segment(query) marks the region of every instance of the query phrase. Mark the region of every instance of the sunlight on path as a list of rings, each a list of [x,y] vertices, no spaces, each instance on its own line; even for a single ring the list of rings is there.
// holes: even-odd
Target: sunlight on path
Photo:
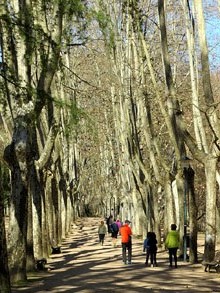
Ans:
[[[142,252],[142,240],[138,240],[133,237],[133,250],[132,265],[125,265],[122,263],[120,242],[119,236],[117,248],[113,248],[111,244],[111,238],[108,234],[102,247],[98,242],[97,227],[99,223],[99,219],[95,218],[87,218],[74,224],[72,232],[62,245],[62,253],[57,255],[51,255],[48,261],[49,272],[39,272],[30,274],[26,287],[14,287],[12,293],[24,292],[29,293],[36,293],[51,292],[55,293],[62,292],[81,292],[85,293],[104,292],[164,292],[220,292],[220,274],[212,273],[205,273],[201,264],[192,265],[180,261],[178,269],[169,269],[168,264],[168,256],[166,252],[162,251],[158,251],[158,267],[144,267],[145,257]]]

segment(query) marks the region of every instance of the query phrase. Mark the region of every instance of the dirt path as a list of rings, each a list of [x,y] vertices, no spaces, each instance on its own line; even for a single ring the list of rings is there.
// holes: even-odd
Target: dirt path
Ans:
[[[111,247],[111,237],[107,236],[103,247],[98,243],[97,230],[99,219],[89,218],[84,220],[84,227],[80,230],[80,223],[73,226],[73,233],[63,242],[61,254],[51,256],[48,261],[49,271],[35,273],[29,276],[28,283],[22,286],[13,287],[12,293],[24,292],[33,293],[54,292],[52,293],[65,292],[81,292],[85,293],[104,292],[169,292],[220,292],[220,274],[214,273],[205,273],[201,264],[193,265],[183,262],[179,262],[179,267],[171,270],[168,266],[168,257],[166,252],[162,251],[158,251],[158,267],[145,267],[144,263],[145,257],[142,253],[142,241],[133,238],[133,254],[132,265],[123,265],[121,258],[121,250],[120,245],[116,248]]]

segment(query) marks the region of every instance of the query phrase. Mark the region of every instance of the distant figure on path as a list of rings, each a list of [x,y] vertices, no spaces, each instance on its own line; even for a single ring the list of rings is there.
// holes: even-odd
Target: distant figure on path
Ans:
[[[118,225],[119,235],[120,233],[120,229],[122,225],[122,224],[119,218],[116,220],[117,227]]]
[[[107,229],[104,223],[104,221],[101,221],[99,227],[98,226],[99,241],[103,247],[106,231],[107,233]]]
[[[107,218],[106,223],[108,228],[108,232],[110,235],[111,231],[111,225],[113,222],[113,216],[111,215]]]
[[[115,218],[114,220],[110,227],[111,228],[111,232],[112,242],[113,247],[116,247],[117,245],[117,241],[118,231],[119,233],[118,225],[116,223]]]
[[[165,241],[165,248],[167,248],[169,252],[169,259],[170,267],[172,267],[172,258],[174,258],[175,268],[177,268],[177,251],[179,247],[179,238],[180,240],[179,232],[175,229],[177,228],[176,224],[171,224],[171,230],[168,234]]]
[[[122,250],[122,256],[124,264],[131,264],[132,252],[132,238],[131,240],[132,231],[129,225],[131,223],[129,220],[125,220],[125,221],[124,225],[121,226],[120,231],[121,236]],[[128,256],[127,254],[128,251]]]
[[[148,266],[148,261],[150,256],[150,260],[151,266],[152,266],[156,267],[157,265],[156,257],[157,251],[157,243],[156,234],[153,232],[148,232],[147,235],[146,239],[144,241],[143,245],[143,249],[144,253],[146,250],[146,260],[145,265]]]

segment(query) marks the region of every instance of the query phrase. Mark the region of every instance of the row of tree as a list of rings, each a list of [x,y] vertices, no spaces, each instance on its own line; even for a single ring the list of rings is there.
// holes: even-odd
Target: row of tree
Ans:
[[[177,223],[182,240],[188,230],[190,238],[190,262],[197,262],[197,233],[200,226],[206,231],[204,258],[211,261],[214,257],[217,237],[220,233],[219,224],[220,214],[218,188],[220,181],[219,170],[219,141],[220,137],[218,72],[211,72],[205,26],[205,1],[169,0],[125,0],[97,1],[69,0],[43,1],[39,0],[17,1],[5,1],[0,7],[0,47],[1,51],[0,86],[1,116],[1,183],[0,220],[1,234],[0,245],[2,257],[0,263],[5,272],[0,277],[2,288],[10,293],[10,282],[27,279],[27,272],[35,268],[35,259],[49,256],[52,244],[60,244],[70,230],[72,222],[77,216],[119,214],[124,219],[128,217],[132,220],[134,233],[145,236],[147,229],[156,231],[160,244],[171,223]],[[4,223],[5,203],[9,193],[9,223],[6,233]],[[213,12],[219,13],[219,5],[211,8]],[[206,226],[199,225],[199,218]],[[183,241],[181,241],[181,254],[183,251]]]

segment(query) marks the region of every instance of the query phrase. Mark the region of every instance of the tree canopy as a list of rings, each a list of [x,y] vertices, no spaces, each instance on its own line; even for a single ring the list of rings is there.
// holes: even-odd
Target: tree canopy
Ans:
[[[5,275],[8,275],[8,264],[12,282],[27,279],[27,271],[34,269],[36,259],[49,256],[52,244],[59,245],[70,229],[73,220],[84,215],[109,216],[132,219],[135,234],[145,236],[147,231],[155,230],[160,245],[171,223],[176,223],[181,235],[180,254],[184,254],[184,242],[187,234],[190,238],[190,262],[197,262],[197,234],[201,229],[205,234],[204,258],[210,260],[214,259],[216,243],[220,234],[219,180],[219,141],[220,137],[219,118],[219,55],[216,49],[215,32],[207,32],[210,26],[209,20],[212,15],[219,21],[219,6],[211,1],[137,0],[86,1],[81,0],[29,1],[5,0],[0,6],[0,48],[1,52],[0,75],[0,105],[1,124],[0,146],[1,154],[1,219],[9,215],[8,235],[2,235]],[[10,288],[9,280],[4,277],[1,282]]]

